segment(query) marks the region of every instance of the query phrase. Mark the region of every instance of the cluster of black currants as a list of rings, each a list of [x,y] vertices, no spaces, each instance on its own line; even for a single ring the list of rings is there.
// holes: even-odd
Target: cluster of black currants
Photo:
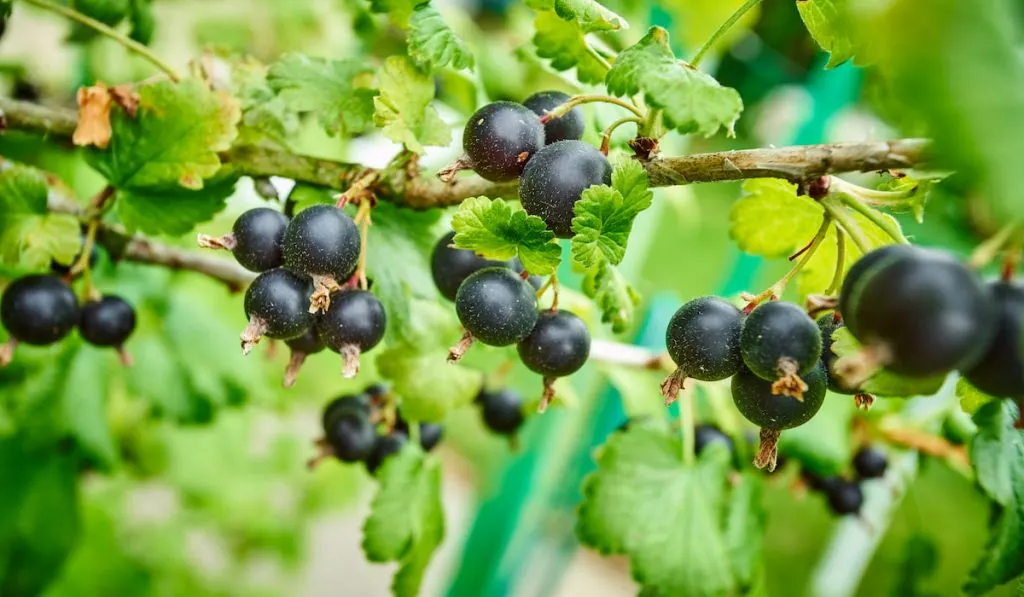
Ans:
[[[116,348],[126,366],[131,361],[123,346],[136,327],[136,315],[132,306],[120,296],[107,295],[80,305],[73,291],[61,278],[51,275],[33,274],[19,278],[8,285],[0,299],[0,321],[12,338],[0,355],[0,364],[5,364],[11,357],[14,346],[18,343],[40,346],[52,345],[65,338],[76,326],[85,341],[96,346]]]
[[[863,345],[862,351],[854,357],[839,360],[832,369],[849,386],[854,387],[882,367],[899,374],[912,377],[938,376],[957,370],[979,389],[993,396],[1020,399],[1024,394],[1024,288],[1010,279],[984,283],[976,273],[948,252],[905,245],[894,245],[878,249],[866,255],[851,268],[844,282],[839,299],[839,309],[846,327]]]
[[[409,441],[409,424],[396,413],[393,421],[386,421],[385,412],[389,389],[379,383],[366,387],[361,394],[340,396],[324,406],[322,414],[323,439],[318,441],[319,454],[310,461],[311,467],[324,458],[332,456],[345,463],[363,462],[371,474],[375,473],[388,457],[400,451]],[[419,423],[419,443],[424,451],[430,451],[439,444],[443,435],[443,426],[433,423]]]
[[[852,461],[854,475],[849,478],[841,475],[821,476],[807,469],[801,471],[802,478],[809,488],[824,495],[832,512],[837,515],[858,515],[864,502],[862,486],[863,481],[882,478],[887,470],[887,458],[885,453],[874,447],[866,446],[859,449]]]
[[[708,296],[695,299],[683,305],[671,319],[666,332],[667,350],[678,368],[661,384],[667,405],[674,401],[687,378],[705,381],[717,381],[732,377],[731,388],[734,402],[742,415],[761,428],[761,445],[755,465],[772,470],[776,467],[776,445],[781,431],[804,424],[816,414],[822,405],[826,391],[826,368],[822,361],[822,338],[818,326],[805,311],[793,303],[774,301],[760,304],[749,315],[721,297]]]
[[[360,354],[371,349],[382,340],[386,326],[386,314],[380,301],[370,292],[355,287],[354,281],[360,258],[361,248],[360,232],[353,220],[338,207],[331,205],[315,205],[301,211],[290,220],[284,214],[269,208],[256,208],[243,213],[234,223],[232,233],[218,238],[200,235],[200,246],[229,249],[242,266],[259,274],[246,291],[244,306],[249,323],[241,335],[243,353],[247,354],[263,336],[286,341],[293,353],[285,377],[285,386],[291,386],[306,356],[329,349],[343,356],[343,375],[350,378],[358,372]]]

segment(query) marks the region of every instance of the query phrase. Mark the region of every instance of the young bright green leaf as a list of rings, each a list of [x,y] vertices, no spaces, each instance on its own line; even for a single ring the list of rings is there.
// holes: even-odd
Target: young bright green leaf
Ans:
[[[451,130],[431,104],[436,89],[431,75],[421,72],[407,57],[393,56],[387,59],[379,77],[380,95],[373,98],[374,112],[374,124],[382,128],[385,135],[396,142],[404,144],[408,149],[416,153],[423,153],[425,145],[442,146],[451,142]]]
[[[765,485],[762,476],[755,474],[741,475],[729,500],[725,530],[725,539],[737,581],[742,589],[748,589],[754,582],[763,564],[763,554],[767,516],[764,504]]]
[[[596,0],[527,0],[527,5],[537,10],[554,11],[557,16],[566,21],[573,23],[584,33],[604,31],[613,31],[628,28],[628,23],[619,15],[603,6]]]
[[[865,382],[862,386],[863,391],[882,397],[898,397],[931,396],[938,392],[946,378],[946,374],[937,375],[929,377],[910,377],[901,375],[886,369],[882,369]],[[846,328],[842,327],[834,332],[832,350],[840,358],[856,354],[861,349],[861,345]]]
[[[285,147],[297,136],[300,124],[297,113],[290,108],[286,101],[275,93],[268,83],[266,67],[251,59],[234,65],[232,72],[233,95],[239,99],[242,115],[239,125],[239,140],[245,143],[254,144],[265,138]]]
[[[204,180],[216,174],[221,164],[217,153],[228,149],[236,136],[240,110],[238,102],[225,93],[212,91],[201,80],[187,79],[178,83],[162,80],[138,88],[140,104],[135,118],[118,108],[112,109],[110,116],[113,135],[106,150],[92,148],[88,154],[90,163],[120,191],[140,191],[177,185],[192,190],[203,189]]]
[[[856,50],[855,33],[855,22],[848,13],[847,0],[797,0],[796,4],[801,17],[811,35],[821,48],[830,54],[826,68],[833,68],[853,58]]]
[[[833,227],[827,234],[817,251],[804,267],[797,279],[797,289],[801,298],[813,293],[822,293],[833,279],[838,256],[837,227]],[[852,217],[868,242],[869,250],[892,244],[893,240],[888,234],[860,213],[854,212]],[[847,235],[845,238],[844,276],[849,269],[863,254]],[[889,214],[879,214],[882,218],[889,221],[891,225],[899,228],[898,222]]]
[[[227,199],[234,191],[236,177],[219,177],[208,181],[202,189],[192,190],[176,187],[118,190],[115,196],[117,210],[125,226],[130,230],[140,230],[149,234],[159,234],[180,235],[191,231],[197,224],[208,221],[223,208]]]
[[[372,69],[365,61],[351,60],[332,60],[310,57],[299,54],[286,54],[270,67],[267,76],[267,82],[291,110],[302,112],[314,112],[322,125],[330,135],[349,135],[363,131],[370,127],[374,113],[373,98],[376,93],[370,86]]]
[[[1012,405],[1006,400],[993,400],[984,405],[974,414],[973,419],[978,428],[978,433],[972,438],[969,448],[969,452],[975,471],[978,483],[989,497],[1002,506],[1010,506],[1014,498],[1014,474],[1021,472],[1013,461],[1018,450],[1024,447],[1024,434],[1013,426],[1014,418],[1011,413]]]
[[[602,314],[602,322],[611,324],[613,332],[621,333],[627,330],[632,325],[635,315],[635,310],[640,301],[640,296],[619,271],[617,267],[604,260],[599,260],[594,268],[589,271],[583,282],[584,293],[596,302]]]
[[[605,554],[622,554],[630,558],[632,576],[642,585],[641,595],[687,595],[718,596],[732,593],[737,584],[724,531],[726,507],[726,477],[730,468],[727,450],[706,450],[693,466],[686,466],[681,459],[682,446],[677,434],[651,426],[635,425],[624,432],[613,434],[597,458],[597,469],[585,479],[576,533],[582,542]]]
[[[53,260],[66,265],[72,261],[80,249],[81,237],[80,224],[73,215],[47,212],[48,188],[42,172],[25,166],[15,165],[0,173],[0,262],[12,265],[21,265],[31,270],[46,269]]]
[[[0,173],[0,218],[8,217],[12,213],[21,215],[44,214],[47,210],[48,187],[44,175],[36,169],[20,165],[14,165]]]
[[[416,64],[428,71],[448,66],[458,70],[472,68],[474,63],[472,53],[462,40],[456,36],[439,12],[429,4],[422,4],[415,9],[410,19],[410,29],[408,37],[408,47],[410,56]]]
[[[444,521],[441,500],[441,467],[436,460],[425,455],[419,447],[410,444],[397,454],[387,459],[376,475],[380,485],[371,504],[371,512],[364,524],[363,548],[368,559],[373,562],[399,561],[400,567],[391,586],[396,597],[413,597],[418,594],[426,566],[444,536]]]
[[[513,209],[512,205],[500,199],[491,200],[485,197],[477,197],[464,200],[452,220],[452,226],[456,233],[454,239],[456,247],[474,251],[490,259],[505,260],[518,256],[526,270],[535,275],[549,275],[557,269],[561,256],[559,245],[554,241],[554,235],[539,217],[527,214],[520,208]]]
[[[378,355],[376,362],[380,374],[391,382],[394,392],[402,397],[402,415],[411,420],[430,422],[442,422],[451,410],[471,403],[483,385],[483,377],[480,372],[458,364],[446,365],[447,348],[413,346],[402,343],[389,348]]]
[[[606,67],[589,52],[584,33],[571,23],[566,22],[550,11],[542,11],[536,16],[533,42],[538,56],[550,60],[551,67],[561,72],[576,67],[576,75],[580,82],[594,84],[603,82],[607,71]]]
[[[612,186],[596,185],[585,190],[576,205],[572,227],[575,234],[571,242],[571,251],[574,260],[585,268],[594,267],[601,258],[616,266],[622,261],[633,222],[636,216],[651,205],[653,194],[648,188],[647,175],[640,163],[634,160],[627,160],[615,166],[612,176]]]
[[[741,197],[732,207],[730,213],[730,236],[744,252],[771,258],[787,257],[813,237],[820,226],[824,215],[824,209],[809,197],[796,195],[796,185],[780,179],[749,179],[743,183]]]
[[[619,96],[630,96],[641,93],[650,106],[663,110],[663,120],[668,127],[683,133],[698,133],[709,137],[724,127],[730,135],[744,107],[737,90],[721,86],[713,77],[682,62],[675,57],[669,45],[668,33],[660,27],[652,27],[644,38],[619,54],[605,80],[610,93]]]

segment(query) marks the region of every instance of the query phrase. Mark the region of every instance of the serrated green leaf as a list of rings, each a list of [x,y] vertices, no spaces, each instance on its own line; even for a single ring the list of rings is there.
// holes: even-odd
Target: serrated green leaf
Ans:
[[[606,78],[607,89],[615,96],[631,96],[641,92],[649,105],[663,111],[663,120],[668,127],[683,133],[698,133],[710,137],[723,127],[731,134],[744,106],[737,90],[722,86],[711,76],[687,65],[676,58],[669,46],[668,33],[660,27],[652,27],[644,38],[618,55]]]
[[[47,207],[48,189],[44,175],[36,169],[20,165],[14,165],[0,173],[0,218],[6,218],[12,214],[25,215],[46,213]]]
[[[218,152],[227,150],[237,135],[237,123],[240,117],[239,103],[226,93],[211,91],[201,80],[187,79],[178,83],[163,80],[139,87],[139,109],[134,119],[121,109],[111,109],[112,136],[106,151],[91,147],[88,155],[90,164],[106,177],[111,184],[122,191],[139,191],[178,185],[187,189],[202,189],[205,179],[215,175],[221,166]]]
[[[443,121],[431,103],[434,97],[435,85],[430,75],[422,72],[407,57],[393,56],[387,59],[379,77],[380,95],[373,98],[374,112],[373,120],[375,125],[382,128],[384,135],[396,142],[404,144],[408,149],[416,153],[423,153],[425,145],[444,146],[451,142],[451,128]]]
[[[537,10],[553,11],[562,20],[572,23],[581,31],[585,33],[604,31],[613,31],[628,28],[628,23],[620,16],[602,5],[596,0],[527,0],[527,5]]]
[[[410,57],[422,68],[430,70],[449,66],[455,70],[472,69],[474,62],[472,53],[462,40],[455,35],[440,13],[429,4],[423,4],[415,9],[410,19],[410,29],[408,37],[408,48]]]
[[[796,4],[800,15],[811,35],[821,48],[830,54],[826,68],[833,68],[853,58],[856,50],[855,35],[855,23],[848,11],[847,0],[797,0]]]
[[[886,369],[882,369],[865,382],[860,388],[865,392],[883,397],[898,397],[931,396],[938,392],[947,378],[947,374],[938,375],[927,377],[910,377],[898,374]],[[845,326],[834,331],[832,351],[840,358],[854,355],[860,351],[862,346]]]
[[[370,0],[370,11],[378,13],[386,13],[396,25],[405,28],[409,23],[411,17],[416,7],[430,0]]]
[[[973,419],[978,428],[978,433],[970,441],[969,452],[978,483],[989,497],[1000,505],[1009,506],[1014,498],[1014,474],[1021,472],[1013,460],[1018,451],[1024,444],[1024,434],[1013,427],[1014,419],[1009,401],[995,400],[984,405],[974,414]]]
[[[408,444],[402,451],[386,460],[377,474],[379,487],[371,503],[371,512],[364,524],[363,550],[371,562],[399,561],[400,565],[392,585],[394,595],[402,597],[413,597],[418,594],[426,566],[444,536],[444,523],[441,499],[441,468],[436,460],[425,455],[419,447]]]
[[[191,190],[179,187],[155,188],[135,190],[118,190],[115,196],[115,205],[124,225],[130,230],[140,230],[149,234],[158,234],[181,235],[191,231],[197,224],[208,221],[225,207],[227,198],[233,194],[236,179],[232,177],[209,181],[201,190]]]
[[[290,109],[299,112],[314,112],[321,124],[330,135],[349,135],[367,130],[372,123],[374,111],[373,97],[377,93],[369,85],[372,69],[366,62],[354,60],[332,60],[310,57],[299,54],[286,54],[269,68],[266,81]]]
[[[571,242],[571,250],[574,261],[586,268],[594,267],[601,258],[616,266],[622,261],[634,219],[652,204],[653,194],[648,188],[647,174],[638,161],[629,160],[615,166],[612,175],[612,186],[598,185],[586,189],[576,204],[572,227],[575,234]]]
[[[596,302],[602,314],[601,318],[602,322],[611,324],[613,332],[621,333],[630,328],[634,320],[636,308],[640,301],[640,296],[619,271],[617,267],[601,259],[593,269],[589,271],[583,282],[584,293]]]
[[[483,384],[483,377],[480,372],[458,364],[446,364],[447,349],[443,347],[425,347],[400,344],[382,351],[377,357],[376,364],[381,375],[391,381],[394,392],[401,397],[401,409],[404,417],[410,420],[429,422],[441,422],[452,409],[472,403]]]
[[[526,270],[535,275],[549,275],[556,270],[561,258],[561,251],[554,239],[554,235],[539,217],[527,214],[520,208],[513,209],[512,205],[501,199],[492,200],[485,197],[474,197],[463,202],[453,217],[452,226],[456,233],[454,241],[458,248],[472,250],[490,259],[505,260],[518,256]]]
[[[730,236],[744,252],[771,258],[785,257],[791,254],[814,236],[821,224],[824,213],[823,208],[809,197],[796,195],[796,185],[780,179],[749,179],[742,184],[742,197],[730,209]]]
[[[966,378],[962,377],[957,382],[955,392],[960,404],[961,409],[968,414],[973,415],[979,411],[982,407],[996,399],[973,386]]]
[[[746,590],[753,584],[762,566],[763,560],[764,538],[767,521],[767,513],[764,506],[764,482],[762,477],[755,474],[747,474],[740,477],[729,500],[725,530],[725,539],[736,578],[741,588]]]
[[[613,434],[597,458],[597,469],[585,479],[576,532],[582,542],[605,554],[623,554],[630,558],[632,576],[642,585],[640,595],[674,595],[715,596],[728,594],[736,588],[736,579],[731,566],[729,547],[724,536],[724,521],[726,506],[726,477],[730,468],[727,449],[705,450],[693,466],[686,466],[681,459],[681,443],[677,435],[665,429],[636,425],[621,433]]]
[[[76,257],[81,245],[81,234],[79,221],[72,215],[47,212],[48,189],[44,175],[38,170],[20,165],[14,165],[0,173],[0,262],[12,265],[21,265],[30,270],[47,269],[53,260],[67,265]]]
[[[252,59],[234,65],[232,72],[232,82],[233,94],[239,101],[242,112],[242,116],[239,126],[239,140],[245,143],[254,144],[266,137],[286,148],[299,132],[299,118],[283,98],[275,94],[267,81],[267,68]]]
[[[551,67],[562,72],[576,67],[576,75],[580,82],[594,84],[603,82],[608,69],[589,52],[584,34],[574,25],[563,20],[552,12],[543,11],[536,17],[533,41],[538,56],[550,60]]]

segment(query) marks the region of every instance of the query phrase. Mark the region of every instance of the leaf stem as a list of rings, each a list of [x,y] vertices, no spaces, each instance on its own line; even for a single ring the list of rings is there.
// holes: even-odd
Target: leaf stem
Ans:
[[[599,102],[613,104],[629,110],[638,118],[643,119],[645,115],[634,105],[624,100],[610,96],[604,95],[578,95],[572,97],[567,101],[548,112],[545,116],[541,117],[541,122],[546,123],[556,118],[562,117],[575,107],[583,104]]]
[[[778,281],[763,293],[754,298],[758,303],[770,298],[781,296],[790,282],[807,264],[817,251],[827,234],[833,223],[833,218],[826,213],[820,226],[815,235],[802,254],[799,261]]]
[[[691,389],[690,391],[684,391],[681,399],[677,401],[680,419],[680,431],[682,443],[682,459],[685,466],[693,466],[696,457],[695,450],[695,430],[694,394]]]
[[[714,44],[725,33],[752,8],[761,2],[761,0],[748,0],[744,4],[735,11],[712,35],[697,52],[689,64],[696,68]]]
[[[126,36],[105,24],[66,6],[61,5],[51,0],[23,0],[27,3],[52,12],[56,13],[90,28],[112,39],[131,51],[143,57],[165,73],[174,82],[180,81],[180,76],[173,68],[153,53],[145,46]]]
[[[868,239],[851,213],[843,203],[834,195],[828,195],[819,202],[825,210],[848,236],[863,254],[870,252],[872,248],[872,242]]]
[[[860,199],[859,194],[863,188],[846,182],[836,177],[831,177],[830,186],[833,192],[840,196],[843,204],[848,205],[868,219],[898,244],[910,244],[909,240],[904,236],[898,224],[894,220],[886,218],[884,214],[867,205]]]
[[[618,127],[631,122],[636,123],[638,127],[638,132],[643,124],[643,120],[634,116],[627,116],[615,121],[611,124],[602,132],[600,150],[606,157],[610,149],[610,143],[612,135]]]
[[[841,285],[845,271],[846,243],[846,234],[841,228],[837,228],[836,232],[837,244],[837,256],[834,275],[833,278],[825,292],[826,295],[832,295],[838,291]]]
[[[587,53],[590,56],[601,65],[604,70],[605,75],[611,68],[610,63],[594,48],[588,43],[584,42],[584,46]]]
[[[657,130],[659,121],[662,111],[657,109],[650,109],[644,119],[638,131],[638,136],[647,137],[658,137]]]
[[[1024,222],[1018,221],[1013,221],[1006,225],[1001,229],[979,245],[972,253],[968,262],[970,266],[976,269],[980,269],[991,263],[1002,249],[1008,245],[1019,230],[1024,230]]]

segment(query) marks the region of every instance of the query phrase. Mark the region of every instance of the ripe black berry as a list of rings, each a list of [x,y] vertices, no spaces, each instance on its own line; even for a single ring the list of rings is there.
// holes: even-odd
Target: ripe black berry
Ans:
[[[493,432],[506,435],[512,434],[517,431],[524,421],[523,406],[523,398],[519,393],[511,389],[504,388],[496,391],[481,390],[476,400],[480,404],[482,417],[486,426]]]
[[[796,304],[780,301],[773,301],[759,306],[749,315],[743,325],[741,336],[741,352],[744,363],[751,371],[763,379],[775,382],[774,391],[799,398],[804,390],[799,378],[810,373],[819,363],[822,347],[820,331],[813,320]]]
[[[348,290],[333,295],[328,310],[322,314],[317,323],[318,330],[330,349],[340,353],[344,357],[343,376],[352,377],[358,372],[360,354],[374,348],[384,337],[387,319],[383,306],[374,294],[360,290]]]
[[[537,320],[536,294],[532,286],[511,270],[503,267],[492,267],[479,270],[467,278],[458,290],[455,301],[456,309],[460,322],[475,339],[492,346],[506,346],[518,342],[529,334]]]
[[[79,323],[79,332],[84,339],[92,345],[111,347],[121,347],[135,329],[136,323],[136,315],[132,306],[121,297],[110,295],[104,297],[98,301],[90,301],[81,308]]]
[[[527,368],[547,378],[563,377],[572,374],[583,366],[587,360],[590,350],[590,335],[584,322],[576,315],[567,311],[545,311],[540,314],[532,331],[517,346],[518,354]]]
[[[521,174],[528,160],[544,146],[544,128],[536,114],[522,105],[504,101],[500,101],[484,106],[470,117],[464,130],[463,145],[470,167],[483,178],[496,182],[512,180]]]
[[[360,252],[360,233],[353,220],[340,209],[332,205],[315,205],[298,213],[287,226],[282,242],[284,262],[289,269],[314,276],[331,276],[337,281],[344,281],[356,270]]]
[[[821,360],[826,372],[828,390],[841,394],[850,395],[857,393],[857,389],[846,387],[832,369],[838,357],[832,350],[833,342],[833,334],[839,329],[845,327],[842,319],[837,320],[836,315],[828,314],[817,319],[817,325],[821,333],[822,345],[822,353]]]
[[[345,395],[337,398],[328,403],[322,411],[321,422],[323,430],[327,434],[333,420],[340,416],[357,415],[365,418],[369,418],[371,411],[369,401],[365,395],[362,394],[358,395]]]
[[[844,319],[845,324],[856,337],[857,329],[852,307],[850,301],[853,291],[860,283],[866,273],[876,265],[890,259],[914,255],[918,249],[914,246],[901,244],[883,246],[864,255],[850,267],[844,279],[841,289],[839,300],[839,309]]]
[[[435,423],[420,423],[420,444],[424,451],[430,451],[439,444],[443,436],[443,427]]]
[[[887,458],[884,452],[872,447],[862,447],[855,455],[853,459],[853,466],[859,478],[864,479],[879,478],[884,475],[887,467]]]
[[[713,443],[720,443],[724,446],[731,452],[733,451],[733,443],[731,438],[714,425],[706,424],[696,425],[694,431],[695,453],[700,454],[706,448]]]
[[[260,272],[283,265],[282,241],[289,222],[287,217],[279,211],[264,207],[249,210],[240,215],[233,225],[233,245],[232,252],[239,264],[252,271]]]
[[[340,460],[347,462],[356,462],[366,459],[374,450],[377,440],[375,429],[366,416],[361,413],[355,411],[351,412],[340,413],[330,419],[325,429],[327,442],[331,448],[333,454]]]
[[[996,334],[986,353],[974,367],[964,371],[964,375],[971,384],[986,393],[996,397],[1015,398],[1024,397],[1024,286],[1007,282],[995,282],[990,285],[997,312]]]
[[[248,353],[263,335],[277,339],[291,339],[299,336],[311,327],[314,320],[313,315],[309,313],[309,300],[314,288],[310,278],[295,274],[283,268],[276,268],[262,273],[252,282],[245,294],[244,305],[246,315],[249,319],[249,325],[241,336],[244,353]]]
[[[79,307],[75,296],[68,286],[56,277],[45,275],[28,275],[12,282],[4,291],[0,303],[0,321],[14,339],[25,344],[36,345],[47,345],[55,343],[65,337],[77,323],[79,318]]]
[[[372,450],[365,460],[366,467],[371,474],[375,474],[379,468],[388,457],[399,452],[408,442],[408,438],[405,433],[396,430],[388,434],[377,436]]]
[[[610,184],[612,168],[606,157],[594,147],[581,141],[565,140],[546,146],[535,155],[526,166],[520,181],[520,195],[522,206],[527,213],[538,216],[544,220],[550,230],[559,238],[570,238],[573,234],[571,226],[575,205],[584,190],[593,185]]]
[[[868,270],[850,294],[847,309],[856,322],[858,329],[849,328],[864,345],[878,349],[886,366],[896,373],[915,376],[937,375],[956,369],[970,368],[980,360],[995,332],[996,310],[989,290],[983,286],[976,274],[945,252],[918,248],[912,254],[886,258]]]
[[[585,124],[582,111],[577,107],[572,109],[562,117],[551,120],[544,125],[545,141],[549,145],[558,141],[567,140],[579,140],[583,135]],[[539,116],[544,116],[553,109],[568,101],[571,96],[559,91],[543,91],[532,94],[522,104]]]
[[[859,513],[864,501],[862,489],[857,482],[841,478],[835,478],[829,480],[824,490],[831,510],[838,515],[854,515]]]
[[[718,297],[709,296],[697,298],[685,304],[674,314],[666,330],[666,342],[668,353],[679,369],[663,383],[663,394],[670,400],[674,399],[685,378],[691,378],[706,381],[716,381],[732,376],[742,364],[740,352],[740,335],[743,322],[742,312],[729,302]]]
[[[763,379],[744,367],[732,378],[731,387],[733,400],[741,414],[747,419],[759,427],[778,430],[796,427],[809,421],[820,409],[826,393],[825,374],[820,364],[803,377],[808,387],[804,392],[802,401],[790,396],[774,394],[772,390],[772,382]]]
[[[469,250],[455,248],[451,246],[455,235],[454,231],[443,236],[434,247],[431,263],[431,270],[434,282],[441,294],[449,300],[454,301],[459,287],[468,276],[485,267],[500,267],[515,268],[512,260],[503,262],[486,259]]]

